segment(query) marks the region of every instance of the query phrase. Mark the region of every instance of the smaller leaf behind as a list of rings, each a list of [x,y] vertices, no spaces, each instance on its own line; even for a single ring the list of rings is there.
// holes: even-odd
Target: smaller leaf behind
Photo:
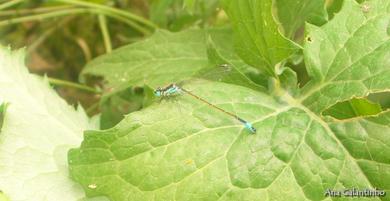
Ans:
[[[149,14],[150,16],[150,20],[157,24],[161,27],[166,27],[168,23],[168,17],[164,17],[166,16],[166,13],[171,5],[174,1],[172,0],[155,0],[151,2]]]
[[[106,129],[110,128],[114,126],[122,120],[125,115],[131,112],[139,110],[143,107],[143,103],[144,99],[143,89],[139,87],[130,87],[122,91],[116,93],[103,96],[100,102],[100,106],[101,116],[100,121],[101,129]]]
[[[152,0],[150,6],[149,14],[151,20],[157,24],[162,28],[166,28],[172,31],[178,31],[182,30],[187,27],[194,26],[201,26],[208,23],[210,17],[214,15],[218,6],[218,0]]]
[[[380,104],[383,110],[387,110],[390,109],[390,91],[388,92],[374,93],[368,94],[370,95],[366,98],[372,102],[376,102],[376,103]]]
[[[305,0],[301,1],[281,0],[276,0],[275,3],[277,10],[278,18],[284,29],[285,35],[293,40],[296,32],[299,28],[303,26],[305,22],[309,22],[309,23],[317,25],[321,25],[325,23],[328,19],[328,15],[325,7],[325,0]]]
[[[275,71],[275,65],[284,60],[294,53],[298,47],[291,41],[286,38],[279,32],[279,28],[277,23],[274,19],[272,11],[272,0],[249,0],[245,1],[239,0],[223,0],[223,6],[233,24],[233,28],[235,33],[235,44],[237,53],[246,63],[259,69],[271,76],[276,76]]]
[[[103,76],[108,83],[107,87],[112,89],[110,93],[114,93],[133,86],[141,86],[148,85],[153,88],[189,79],[195,75],[201,70],[209,66],[206,43],[207,43],[207,36],[214,38],[218,38],[216,44],[218,48],[223,47],[222,53],[229,61],[236,62],[237,58],[233,51],[232,44],[220,44],[231,40],[231,29],[221,28],[219,29],[209,29],[205,30],[197,29],[192,29],[176,33],[161,30],[157,31],[154,35],[146,40],[119,48],[108,54],[101,56],[88,63],[82,74],[85,75]]]
[[[215,81],[223,82],[233,84],[244,86],[258,91],[266,91],[266,86],[262,86],[254,82],[247,77],[240,69],[235,66],[240,64],[230,62],[222,56],[216,45],[211,37],[209,37],[207,43],[207,52],[209,64],[209,67],[203,69],[198,73],[197,77],[204,79]]]
[[[171,33],[167,31],[159,30],[151,37],[146,40],[119,48],[110,53],[97,58],[88,64],[83,71],[84,75],[88,74],[96,76],[103,76],[108,82],[108,87],[112,88],[111,93],[123,90],[132,86],[142,86],[145,84],[155,87],[167,84],[190,77],[207,65],[207,57],[204,43],[205,39],[205,31],[197,30],[189,30],[178,33]]]
[[[338,103],[332,106],[326,110],[322,113],[324,116],[327,115],[331,116],[337,119],[346,119],[363,116],[367,116],[379,114],[382,110],[381,106],[379,104],[375,103],[372,102],[364,98],[355,98],[350,100]]]
[[[289,95],[295,96],[299,93],[298,80],[297,73],[290,68],[288,67],[284,67],[279,77],[282,88],[286,90],[291,94]]]

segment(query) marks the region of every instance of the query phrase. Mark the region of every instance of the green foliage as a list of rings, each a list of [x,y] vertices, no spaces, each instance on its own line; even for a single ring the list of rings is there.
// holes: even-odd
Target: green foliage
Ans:
[[[150,17],[152,21],[164,28],[167,28],[172,31],[178,31],[183,29],[189,27],[193,26],[197,24],[204,27],[211,16],[215,15],[215,11],[218,6],[218,0],[152,0],[150,12]]]
[[[386,110],[390,108],[390,93],[388,92],[383,92],[379,93],[370,94],[368,97],[368,98],[371,102],[378,103],[380,104],[383,110]]]
[[[120,48],[116,50],[111,54],[101,56],[89,63],[84,70],[82,74],[91,74],[95,76],[104,76],[107,81],[111,92],[115,92],[133,86],[142,86],[145,84],[154,88],[176,82],[182,81],[199,74],[203,70],[207,68],[213,68],[220,64],[225,64],[225,61],[235,65],[242,66],[243,62],[234,54],[232,46],[224,43],[231,40],[231,29],[212,29],[206,30],[196,29],[192,29],[177,33],[171,33],[166,31],[160,30],[147,40]],[[216,62],[213,61],[209,62],[209,56],[207,50],[207,43],[209,35],[217,46],[216,50],[224,60]]]
[[[251,68],[240,62],[234,61],[234,57],[229,59],[223,57],[232,53],[225,50],[227,49],[219,48],[217,46],[210,37],[208,41],[207,48],[208,62],[210,67],[202,69],[198,74],[199,77],[205,79],[223,82],[244,86],[250,88],[261,91],[265,90],[265,85],[260,85],[256,83],[245,75],[244,70],[245,72],[245,68]],[[224,51],[224,55],[220,54]]]
[[[289,57],[297,49],[296,45],[280,34],[278,26],[272,14],[272,0],[264,0],[260,1],[250,0],[246,1],[236,0],[224,0],[223,3],[226,11],[231,21],[232,21],[235,32],[235,44],[238,55],[248,64],[260,69],[269,75],[275,75],[275,65]]]
[[[161,40],[157,35],[144,43],[123,48],[94,62],[96,72],[104,65],[121,75],[130,70],[138,76],[126,76],[126,86],[146,84],[153,86],[179,81],[203,69],[208,70],[208,64],[224,63],[238,71],[221,78],[223,82],[196,80],[185,83],[183,87],[215,104],[248,120],[257,128],[257,134],[250,135],[239,122],[184,94],[177,97],[152,104],[140,111],[129,114],[116,126],[107,130],[86,132],[80,148],[71,150],[68,155],[72,178],[82,185],[89,196],[107,195],[111,200],[283,200],[323,200],[326,189],[369,188],[390,189],[389,178],[390,150],[386,143],[389,139],[390,111],[382,112],[377,106],[366,108],[369,102],[351,99],[376,92],[389,90],[390,65],[389,60],[390,38],[388,32],[388,23],[390,19],[390,2],[383,0],[370,0],[368,11],[352,0],[345,0],[340,13],[322,27],[307,24],[303,51],[304,59],[311,81],[300,90],[296,73],[282,64],[295,50],[295,45],[281,35],[272,14],[270,1],[245,1],[225,0],[224,5],[233,24],[238,44],[237,53],[246,63],[269,73],[269,79],[268,92],[237,82],[245,73],[240,74],[243,68],[251,69],[246,65],[234,64],[220,51],[222,43],[215,42],[213,34],[208,46],[200,45],[194,50],[193,42],[205,43],[204,34],[196,36],[194,30],[179,33]],[[349,109],[335,104],[347,100],[353,104],[354,114],[349,114],[349,119],[342,121],[322,117],[322,112],[328,108],[337,115]],[[140,64],[133,56],[136,49],[144,62],[141,69],[135,67]],[[106,70],[99,73],[112,83],[117,83]],[[194,55],[200,56],[202,62],[194,67]],[[176,62],[166,62],[163,57]],[[142,55],[150,55],[151,59],[147,59]],[[162,48],[160,41],[166,41]],[[183,53],[189,57],[183,60]],[[182,37],[190,33],[192,37]],[[142,80],[138,77],[151,78]]]
[[[298,80],[296,72],[291,69],[291,68],[286,67],[284,68],[283,68],[279,78],[282,86],[281,87],[287,91],[293,96],[294,96],[298,95],[299,91],[298,84]],[[274,86],[277,87],[279,86]]]
[[[101,107],[100,128],[103,129],[107,129],[112,127],[119,123],[123,119],[124,115],[125,115],[134,111],[140,110],[143,106],[144,99],[145,99],[142,92],[142,88],[137,88],[140,90],[133,90],[131,88],[118,92],[115,94],[111,94],[107,95],[101,99]]]
[[[356,97],[364,97],[369,93],[387,90],[390,83],[389,59],[390,36],[388,30],[388,22],[390,18],[388,7],[390,2],[377,0],[368,2],[369,10],[365,10],[359,4],[350,1],[346,1],[341,12],[330,22],[320,28],[312,25],[307,25],[307,33],[304,54],[308,72],[313,80],[303,88],[305,94],[301,99],[303,103],[309,108],[318,113],[336,103]]]
[[[102,87],[101,91],[74,84],[67,85],[93,92],[99,100],[100,115],[89,120],[80,107],[77,111],[67,105],[47,86],[50,79],[35,77],[23,67],[23,52],[0,49],[0,100],[8,104],[0,138],[0,189],[13,200],[106,200],[102,195],[114,201],[133,200],[219,201],[333,200],[323,196],[327,189],[377,188],[390,194],[390,136],[390,113],[386,96],[390,88],[390,2],[386,0],[372,0],[359,3],[353,0],[333,1],[235,0],[221,0],[224,11],[217,9],[218,1],[186,0],[159,0],[145,5],[145,16],[150,16],[151,21],[127,11],[108,6],[111,1],[91,1],[59,0],[79,9],[100,15],[99,19],[106,17],[117,17],[145,35],[144,39],[137,38],[127,45],[94,59],[86,65],[80,77]],[[237,120],[184,93],[158,100],[153,93],[153,89],[175,83],[213,104],[250,122],[258,131],[253,135]],[[109,19],[99,22],[105,46],[110,46],[110,38],[122,33],[120,28],[111,25]],[[213,23],[223,17],[225,11],[233,27],[217,28]],[[154,22],[169,30],[157,29],[152,36],[147,35],[155,27]],[[388,197],[372,197],[365,200],[388,200]],[[127,9],[125,2],[119,1],[114,5]],[[142,6],[135,6],[134,12],[142,12]],[[4,104],[0,108],[0,117],[4,116]],[[95,77],[102,77],[105,81],[95,81]],[[99,117],[102,129],[98,129]],[[189,29],[181,30],[191,26],[199,26]]]
[[[306,0],[302,1],[280,0],[276,0],[275,2],[278,14],[278,18],[284,29],[285,35],[289,37],[294,37],[297,30],[303,26],[305,22],[317,25],[321,25],[325,23],[328,19],[328,15],[326,11],[325,4],[325,0]]]
[[[205,49],[206,35],[207,31],[199,30],[190,30],[178,33],[171,33],[166,31],[160,30],[147,40],[115,50],[110,54],[99,57],[87,65],[83,72],[85,74],[90,74],[104,76],[108,83],[108,87],[113,87],[112,91],[121,90],[133,85],[142,86],[144,83],[155,88],[163,84],[167,84],[180,79],[187,79],[192,76],[201,69],[207,67],[208,63],[207,56]],[[160,76],[163,74],[167,76]]]
[[[243,129],[241,125],[237,125],[236,120],[225,116],[188,96],[183,96],[174,101],[163,101],[158,104],[154,104],[141,112],[132,113],[113,129],[97,133],[92,131],[87,133],[81,150],[74,150],[69,153],[69,159],[72,169],[72,177],[82,183],[90,196],[105,194],[112,188],[107,183],[113,182],[118,190],[122,192],[129,192],[133,200],[148,200],[155,195],[161,200],[170,200],[174,198],[175,185],[169,185],[183,180],[188,176],[188,180],[184,182],[177,199],[186,199],[195,200],[185,189],[192,191],[190,185],[198,185],[208,188],[206,184],[208,179],[213,179],[213,174],[220,174],[222,181],[218,179],[215,187],[222,190],[226,188],[226,177],[225,167],[224,154],[228,149],[227,145],[232,144],[236,139],[249,137],[250,133]],[[196,94],[201,94],[206,99],[228,110],[236,109],[238,115],[246,119],[255,119],[259,116],[271,115],[281,106],[276,103],[268,96],[243,87],[213,82],[194,81],[182,86]],[[197,176],[203,172],[196,170],[210,163],[210,178],[204,178]],[[99,161],[95,166],[80,166],[77,164],[89,164],[83,158],[93,158]],[[111,200],[123,200],[128,194],[117,193],[109,195]],[[144,181],[134,188],[127,184],[145,176]],[[89,175],[97,173],[106,179],[98,177],[90,178]],[[157,180],[152,179],[156,173],[162,176]],[[231,97],[230,101],[226,102],[226,97]],[[92,184],[98,188],[88,188]],[[210,196],[207,192],[203,198]],[[151,164],[146,166],[141,165],[145,163]],[[214,199],[217,194],[208,199]],[[261,138],[263,134],[255,136]],[[237,94],[232,97],[228,94]],[[256,122],[254,126],[260,126]],[[125,179],[114,179],[121,177]],[[123,163],[118,161],[123,159]],[[258,103],[259,98],[262,102]],[[210,190],[214,187],[210,186]]]

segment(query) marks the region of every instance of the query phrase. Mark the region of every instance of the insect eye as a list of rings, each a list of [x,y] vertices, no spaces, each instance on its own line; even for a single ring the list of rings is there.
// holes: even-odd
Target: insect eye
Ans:
[[[160,95],[161,97],[161,91],[158,89],[157,88],[154,92],[155,96],[159,97]]]

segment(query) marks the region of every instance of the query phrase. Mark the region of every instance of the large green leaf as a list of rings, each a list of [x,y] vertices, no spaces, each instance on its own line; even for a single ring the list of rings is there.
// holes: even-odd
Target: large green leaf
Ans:
[[[91,124],[81,107],[77,112],[63,100],[49,87],[48,83],[33,75],[29,74],[27,69],[24,65],[24,51],[13,52],[4,48],[0,48],[0,99],[9,104],[6,111],[0,111],[3,123],[0,135],[0,190],[13,201],[38,201],[47,200],[66,201],[82,199],[84,195],[79,185],[69,179],[66,156],[68,149],[74,147],[82,141],[82,131],[86,129],[98,129],[95,125]],[[0,200],[7,200],[0,191]]]
[[[133,113],[125,118],[119,125],[109,130],[98,132],[91,131],[86,133],[81,149],[72,150],[69,154],[69,160],[73,179],[82,183],[87,193],[91,196],[106,194],[110,196],[110,200],[150,200],[154,197],[158,200],[184,200],[197,200],[196,197],[203,198],[210,196],[209,200],[215,200],[217,195],[221,195],[230,187],[226,161],[227,155],[238,154],[241,148],[233,148],[229,153],[230,147],[234,144],[240,145],[242,140],[259,139],[253,145],[265,143],[271,139],[263,139],[264,133],[272,134],[264,128],[258,131],[258,135],[250,135],[237,120],[215,110],[189,96],[178,97],[176,101],[163,101],[159,104],[155,104],[140,112]],[[288,109],[276,103],[268,96],[246,88],[219,83],[197,81],[183,86],[188,90],[212,102],[225,109],[235,112],[243,118],[253,122],[256,127],[261,127],[263,118],[272,121],[278,113]],[[200,193],[190,192],[198,188],[206,193]],[[206,185],[208,180],[215,180],[214,185]],[[275,157],[274,163],[282,165]],[[237,173],[234,166],[232,171]],[[229,101],[225,99],[231,97]],[[262,100],[261,104],[257,100]]]
[[[248,0],[244,1],[240,0],[223,0],[224,7],[234,27],[236,43],[236,49],[239,56],[247,63],[262,70],[270,75],[275,75],[275,65],[289,57],[298,48],[293,43],[280,34],[278,26],[272,15],[272,0]]]
[[[325,5],[325,0],[305,0],[301,1],[281,0],[276,0],[275,2],[278,14],[278,18],[284,29],[285,35],[291,38],[295,37],[295,32],[307,22],[312,23],[310,24],[320,25],[324,24],[327,20],[328,16]]]
[[[390,137],[390,111],[367,117],[358,117],[341,121],[321,116],[321,112],[337,102],[365,95],[371,92],[390,90],[389,72],[390,66],[389,24],[390,20],[390,2],[386,0],[369,0],[369,9],[363,8],[353,0],[345,0],[344,6],[335,18],[323,27],[308,26],[305,49],[305,61],[312,79],[301,92],[290,86],[296,84],[296,75],[287,68],[282,72],[281,83],[276,82],[272,95],[232,83],[228,84],[198,80],[188,83],[183,87],[216,105],[249,121],[257,128],[257,134],[251,134],[236,120],[185,94],[153,104],[144,110],[130,114],[114,128],[102,131],[87,131],[80,148],[71,150],[68,155],[72,178],[81,184],[89,196],[107,195],[113,201],[132,200],[174,200],[178,201],[191,200],[247,201],[282,200],[334,200],[324,195],[327,190],[341,190],[356,188],[360,190],[377,188],[390,194]],[[227,6],[239,10],[242,15],[260,13],[263,1],[231,1]],[[357,200],[389,200],[389,196],[383,197],[357,198]],[[251,23],[255,21],[244,17],[243,22]],[[340,201],[353,199],[341,196]],[[248,40],[246,45],[257,46]],[[241,12],[247,8],[253,12]],[[253,37],[263,37],[254,33]]]
[[[104,131],[91,131],[86,133],[84,141],[79,149],[72,150],[69,154],[72,178],[81,183],[89,196],[106,195],[112,200],[269,200],[283,200],[287,197],[291,200],[323,200],[325,190],[329,188],[375,187],[388,190],[389,185],[368,171],[376,165],[386,168],[390,161],[386,158],[390,152],[389,148],[382,144],[376,160],[367,161],[373,165],[362,172],[358,158],[353,153],[359,151],[356,147],[350,148],[337,138],[343,130],[335,132],[331,129],[343,124],[337,123],[328,124],[301,105],[278,104],[271,98],[266,95],[240,87],[220,83],[198,82],[184,87],[222,107],[236,113],[246,119],[252,121],[258,130],[257,134],[251,135],[232,119],[185,95],[178,98],[177,102],[171,101],[164,101],[140,112],[131,114],[115,128]],[[368,135],[372,135],[374,144],[387,139],[388,128],[385,123],[371,123]],[[347,135],[359,136],[362,130],[357,127]],[[376,121],[387,120],[381,115]],[[379,171],[383,176],[387,175],[386,171]],[[290,189],[281,192],[280,189]],[[372,145],[373,152],[376,145]],[[379,130],[385,131],[378,134]]]

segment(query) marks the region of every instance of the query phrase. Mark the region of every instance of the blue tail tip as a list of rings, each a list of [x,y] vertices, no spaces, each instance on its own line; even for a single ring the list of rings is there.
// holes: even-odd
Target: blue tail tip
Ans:
[[[246,121],[245,126],[251,133],[255,134],[256,132],[256,128],[253,127],[251,123],[247,122]]]

